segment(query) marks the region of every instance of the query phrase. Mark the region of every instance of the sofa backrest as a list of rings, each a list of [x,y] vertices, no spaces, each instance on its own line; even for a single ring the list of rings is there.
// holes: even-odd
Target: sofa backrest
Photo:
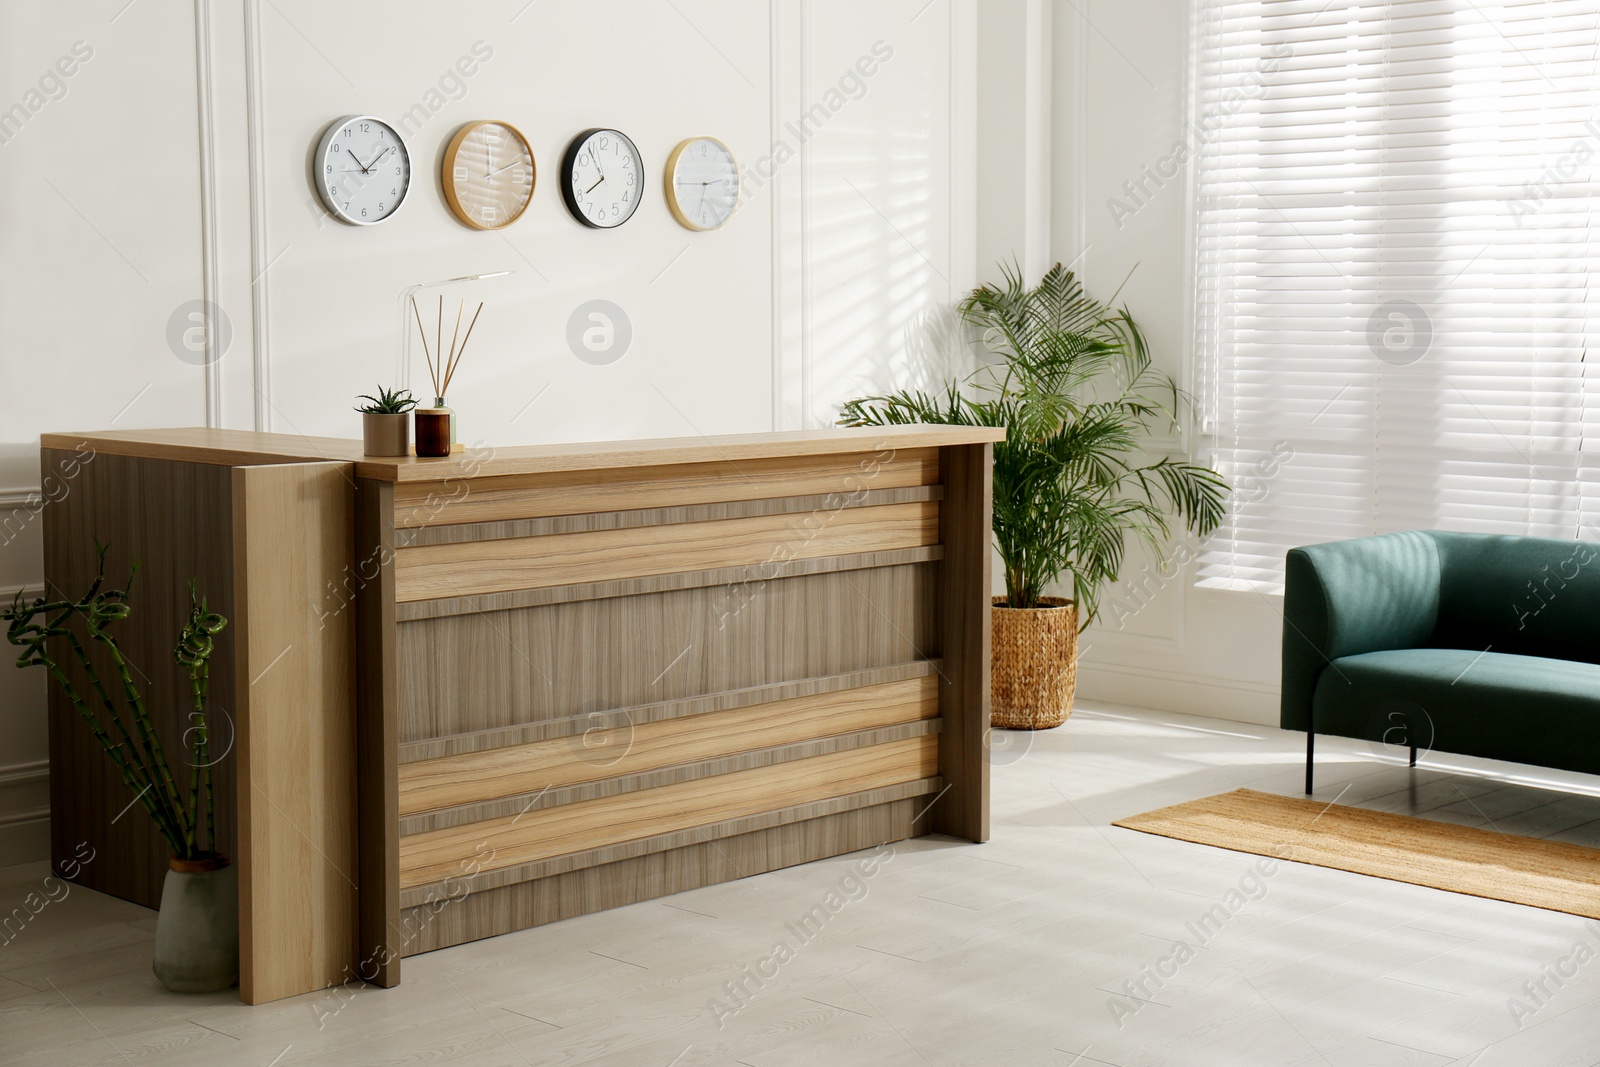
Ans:
[[[1431,643],[1439,647],[1464,648],[1600,663],[1600,544],[1585,541],[1435,531],[1431,534],[1440,548],[1439,618]]]

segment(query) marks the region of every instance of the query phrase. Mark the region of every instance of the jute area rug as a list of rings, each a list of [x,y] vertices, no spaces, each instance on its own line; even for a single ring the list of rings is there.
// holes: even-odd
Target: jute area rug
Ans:
[[[1156,835],[1582,916],[1600,919],[1600,851],[1570,844],[1525,837],[1394,814],[1240,789],[1119,820],[1116,826]]]

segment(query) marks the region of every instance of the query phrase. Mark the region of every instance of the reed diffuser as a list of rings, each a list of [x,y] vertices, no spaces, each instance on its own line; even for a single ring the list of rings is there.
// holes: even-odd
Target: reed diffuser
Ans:
[[[437,314],[435,346],[429,350],[425,330],[414,297],[411,303],[427,361],[435,398],[433,408],[417,408],[414,414],[416,443],[416,455],[421,456],[448,456],[458,438],[455,412],[446,405],[447,390],[484,305],[480,301],[464,337],[461,333],[461,323],[464,316],[464,299],[460,304],[448,356],[444,351],[442,343],[443,297],[441,293]]]

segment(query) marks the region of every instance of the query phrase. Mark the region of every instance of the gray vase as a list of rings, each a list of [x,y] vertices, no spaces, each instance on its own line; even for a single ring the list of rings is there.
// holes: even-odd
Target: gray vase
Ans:
[[[179,993],[204,993],[227,989],[237,982],[239,967],[238,908],[236,868],[229,864],[213,870],[171,869],[166,873],[157,924],[152,970],[165,989]],[[173,867],[193,868],[207,863],[173,860]]]

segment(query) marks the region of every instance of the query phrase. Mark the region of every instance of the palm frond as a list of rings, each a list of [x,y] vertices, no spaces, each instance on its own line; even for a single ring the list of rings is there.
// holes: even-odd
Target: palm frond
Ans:
[[[1190,532],[1207,535],[1222,522],[1227,485],[1213,470],[1168,458],[1135,462],[1152,431],[1170,429],[1187,399],[1170,377],[1154,367],[1147,340],[1128,310],[1092,298],[1075,275],[1057,263],[1033,286],[1015,264],[1001,266],[1001,281],[972,290],[959,306],[960,315],[996,363],[970,382],[950,382],[942,394],[905,390],[851,400],[842,407],[840,421],[848,425],[946,424],[1004,426],[1008,436],[994,448],[993,531],[1005,574],[1008,602],[1012,607],[1033,607],[1051,584],[1067,582],[1084,627],[1098,615],[1101,593],[1118,578],[1131,537],[1160,552],[1175,518]]]

